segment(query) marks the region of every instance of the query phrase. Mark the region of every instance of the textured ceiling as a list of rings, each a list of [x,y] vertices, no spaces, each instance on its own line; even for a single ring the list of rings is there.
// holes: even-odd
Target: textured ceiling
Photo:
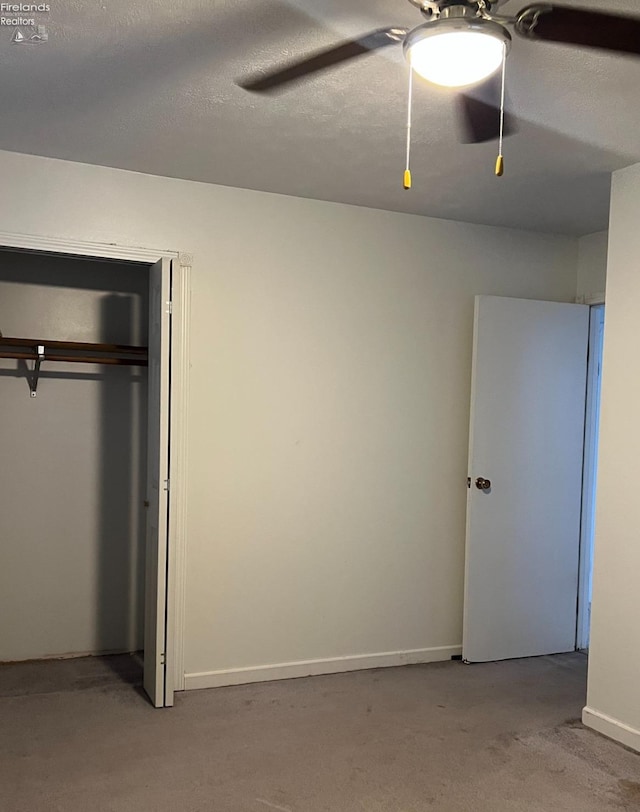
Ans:
[[[334,70],[276,96],[260,97],[241,90],[234,80],[344,37],[391,24],[410,28],[424,20],[406,0],[78,0],[53,0],[51,12],[38,18],[49,27],[50,41],[36,45],[11,43],[12,29],[0,26],[0,148],[163,175],[474,222],[580,234],[607,228],[609,172],[640,160],[640,60],[515,39],[506,70],[512,109],[520,122],[520,131],[505,142],[506,176],[494,178],[495,145],[459,145],[451,93],[420,83],[415,96],[413,160],[414,189],[402,191],[406,73],[400,49],[389,49]],[[639,0],[603,0],[602,7],[640,14]],[[521,9],[528,0],[511,0],[501,9],[505,14]],[[598,7],[594,0],[564,0],[567,4]]]

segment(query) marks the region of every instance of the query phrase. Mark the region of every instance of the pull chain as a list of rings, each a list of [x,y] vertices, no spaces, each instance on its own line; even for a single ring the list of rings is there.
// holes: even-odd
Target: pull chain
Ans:
[[[496,163],[495,172],[496,176],[501,177],[504,172],[503,141],[504,139],[505,100],[505,87],[506,65],[506,60],[507,50],[506,45],[503,45],[502,71],[501,86],[500,113],[499,154]]]
[[[406,163],[403,184],[405,190],[411,189],[412,184],[412,180],[410,168],[411,130],[412,124],[412,108],[413,86],[413,69],[410,64],[409,69],[408,104],[406,131],[407,129],[406,146]]]

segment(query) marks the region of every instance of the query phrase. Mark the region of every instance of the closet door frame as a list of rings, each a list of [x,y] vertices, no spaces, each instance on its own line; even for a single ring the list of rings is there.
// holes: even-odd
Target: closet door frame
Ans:
[[[192,255],[184,252],[61,239],[35,235],[27,235],[0,231],[0,248],[23,250],[44,253],[65,254],[85,258],[137,262],[151,266],[164,257],[172,262],[171,312],[172,316],[171,345],[171,377],[169,399],[171,404],[169,449],[170,471],[168,553],[168,578],[166,602],[167,633],[166,664],[167,682],[165,693],[184,690],[184,629],[187,521],[186,509],[188,464],[187,457],[187,426],[189,386],[189,340]]]

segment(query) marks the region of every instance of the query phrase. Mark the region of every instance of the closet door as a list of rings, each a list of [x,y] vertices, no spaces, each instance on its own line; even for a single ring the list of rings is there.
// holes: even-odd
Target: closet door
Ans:
[[[171,261],[163,258],[150,268],[149,322],[147,507],[146,567],[145,574],[144,688],[155,707],[173,706],[173,693],[170,674],[166,662],[166,632],[169,485],[170,351],[171,325],[170,303],[171,295]]]

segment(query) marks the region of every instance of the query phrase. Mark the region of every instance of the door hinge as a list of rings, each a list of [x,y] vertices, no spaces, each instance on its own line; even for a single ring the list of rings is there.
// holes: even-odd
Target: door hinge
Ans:
[[[170,479],[165,479],[164,482],[164,490],[168,492],[170,489]]]
[[[166,654],[165,652],[161,652],[160,655],[160,664],[163,665],[165,664],[165,660]]]
[[[171,315],[172,313],[172,301],[167,301],[166,304],[167,306],[166,313]]]

